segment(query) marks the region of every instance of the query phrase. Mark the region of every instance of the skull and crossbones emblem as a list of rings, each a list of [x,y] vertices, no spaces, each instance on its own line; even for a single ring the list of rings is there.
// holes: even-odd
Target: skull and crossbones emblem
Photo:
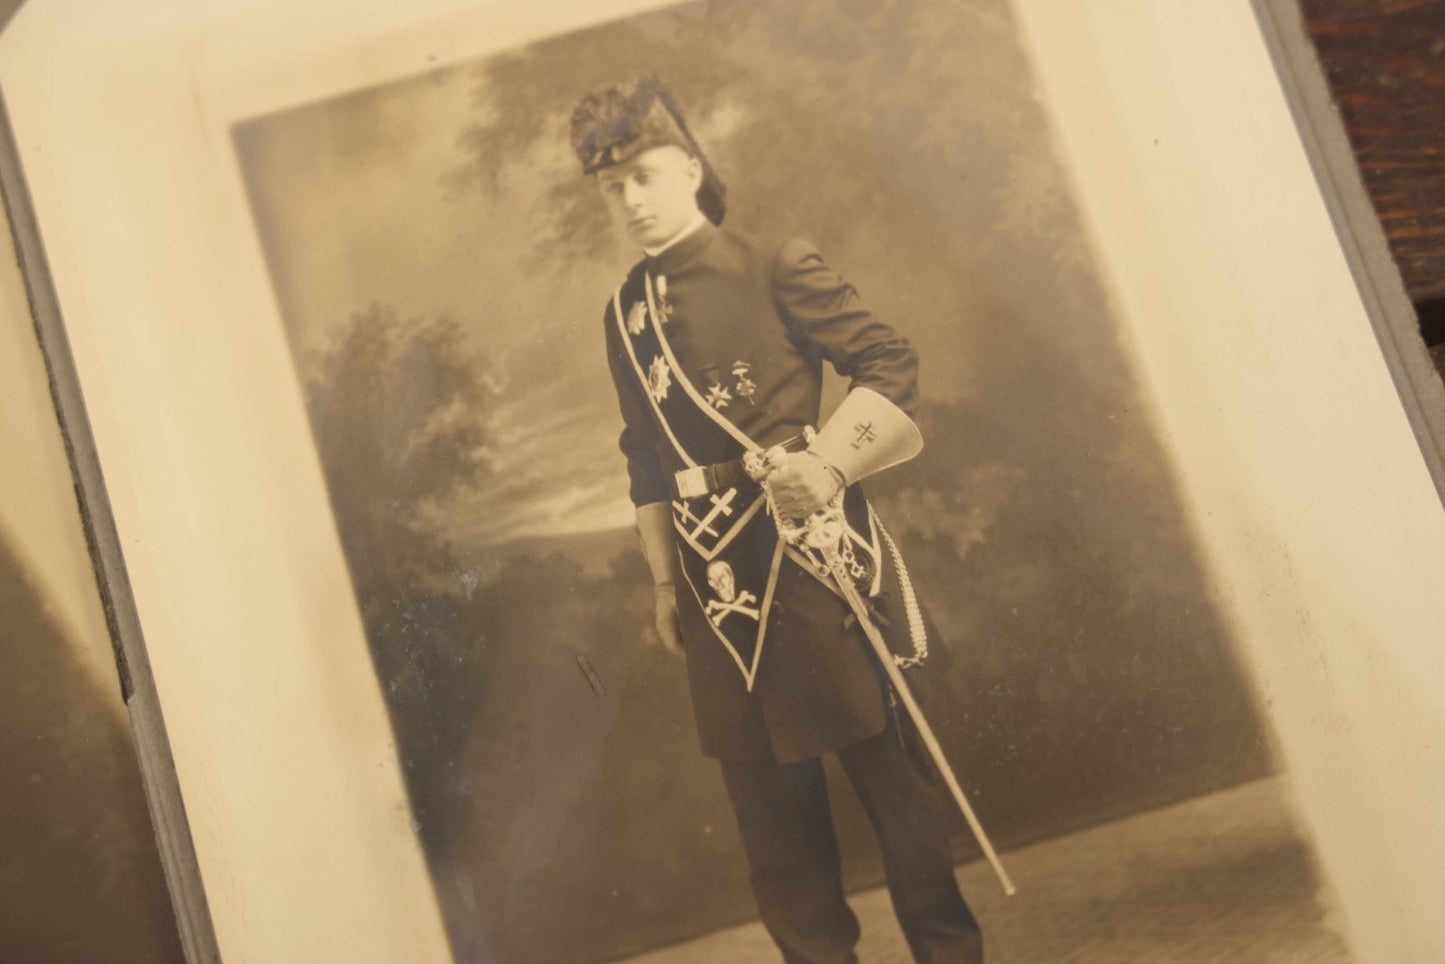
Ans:
[[[734,573],[727,561],[715,560],[708,565],[706,572],[708,582],[718,598],[707,602],[705,607],[706,613],[715,626],[719,626],[728,615],[735,613],[749,617],[756,621],[760,620],[761,612],[755,605],[758,601],[755,595],[745,590],[738,592]]]

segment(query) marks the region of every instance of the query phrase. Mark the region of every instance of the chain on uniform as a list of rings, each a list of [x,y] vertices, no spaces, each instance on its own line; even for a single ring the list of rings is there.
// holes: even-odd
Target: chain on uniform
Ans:
[[[899,579],[913,652],[908,656],[894,655],[894,661],[901,668],[910,668],[921,664],[928,657],[928,643],[925,625],[915,591],[901,553],[891,536],[870,507],[870,514],[888,549]]]

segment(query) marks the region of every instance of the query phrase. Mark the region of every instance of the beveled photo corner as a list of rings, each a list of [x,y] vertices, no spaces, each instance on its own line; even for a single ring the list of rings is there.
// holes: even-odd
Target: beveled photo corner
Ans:
[[[255,118],[234,127],[234,139],[424,851],[455,959],[461,962],[898,962],[1349,961],[1246,672],[1205,566],[1150,404],[1124,339],[1008,2],[695,0]]]

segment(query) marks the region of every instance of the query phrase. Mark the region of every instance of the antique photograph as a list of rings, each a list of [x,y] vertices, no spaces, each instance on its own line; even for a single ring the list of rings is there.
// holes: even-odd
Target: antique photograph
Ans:
[[[244,120],[231,135],[299,383],[420,840],[455,959],[462,962],[723,961],[1347,961],[1249,678],[1205,565],[1152,409],[1119,323],[1008,2],[696,0]]]

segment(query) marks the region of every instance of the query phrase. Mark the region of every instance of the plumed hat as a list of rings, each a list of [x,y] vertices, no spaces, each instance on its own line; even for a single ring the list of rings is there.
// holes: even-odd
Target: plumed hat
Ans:
[[[641,78],[630,92],[614,85],[589,93],[575,108],[571,123],[571,144],[582,164],[584,174],[591,175],[602,169],[625,161],[651,148],[668,145],[678,147],[699,160],[703,169],[703,182],[698,191],[698,206],[711,221],[720,224],[723,214],[723,186],[689,130],[679,108],[669,92],[654,74]]]

